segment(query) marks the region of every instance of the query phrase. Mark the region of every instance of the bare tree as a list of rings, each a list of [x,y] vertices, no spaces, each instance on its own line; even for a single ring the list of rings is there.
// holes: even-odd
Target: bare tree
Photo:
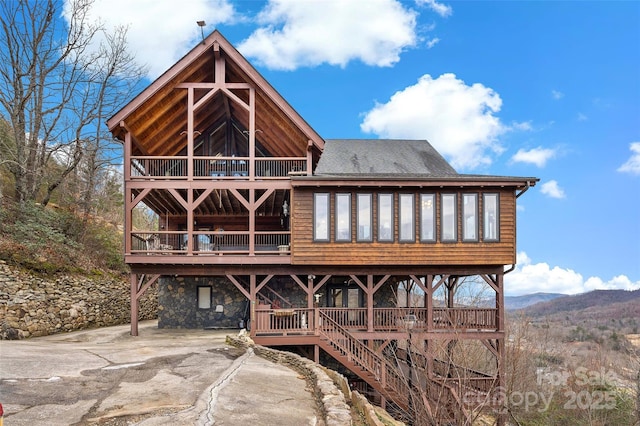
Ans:
[[[33,2],[1,2],[0,8],[0,112],[10,124],[14,146],[4,151],[2,162],[15,178],[15,199],[20,202],[37,201],[48,204],[52,194],[70,173],[75,170],[90,150],[93,157],[99,158],[105,139],[101,133],[103,115],[115,112],[114,93],[124,79],[133,82],[141,76],[140,68],[134,66],[132,57],[126,53],[126,29],[121,28],[99,49],[90,49],[104,31],[100,24],[88,19],[93,0],[74,0],[67,5],[68,25],[59,19],[61,3],[52,0]]]

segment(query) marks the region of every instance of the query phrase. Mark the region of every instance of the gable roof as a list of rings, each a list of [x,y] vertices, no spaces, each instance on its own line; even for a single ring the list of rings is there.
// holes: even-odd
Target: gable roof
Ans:
[[[185,132],[187,128],[187,102],[188,90],[178,87],[182,83],[213,83],[216,70],[216,57],[222,56],[225,60],[223,72],[227,83],[248,83],[255,88],[256,126],[256,137],[261,145],[268,147],[274,156],[298,156],[305,155],[310,140],[315,155],[319,155],[325,142],[320,136],[228,41],[216,30],[200,43],[113,116],[106,124],[116,138],[123,139],[126,131],[130,131],[134,140],[133,153],[139,155],[176,155],[186,144]],[[232,118],[241,128],[249,129],[249,112],[237,100],[249,103],[250,96],[247,90],[229,88],[226,92],[221,90],[194,114],[194,130],[202,133],[208,128],[226,118]],[[195,89],[194,104],[207,95],[208,89]]]
[[[349,139],[332,139],[325,141],[324,150],[315,171],[316,176],[328,176],[379,177],[383,176],[424,177],[449,177],[456,176],[457,172],[448,163],[433,147],[427,140]]]

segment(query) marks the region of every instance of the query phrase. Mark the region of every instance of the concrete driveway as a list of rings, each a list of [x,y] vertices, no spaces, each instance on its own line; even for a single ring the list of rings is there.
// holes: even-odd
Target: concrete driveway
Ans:
[[[155,321],[141,322],[138,337],[130,337],[128,325],[61,334],[18,341],[0,341],[0,399],[5,411],[4,426],[71,425],[163,425],[167,424],[178,425],[315,425],[320,417],[316,410],[316,402],[303,377],[290,369],[225,344],[226,335],[237,335],[237,330],[159,330]]]

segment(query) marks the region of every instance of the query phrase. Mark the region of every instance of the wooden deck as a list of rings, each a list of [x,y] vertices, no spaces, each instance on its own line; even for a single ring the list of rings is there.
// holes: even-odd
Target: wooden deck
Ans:
[[[412,351],[409,357],[406,349],[399,349],[401,355],[391,359],[375,350],[357,336],[358,332],[370,328],[366,309],[320,308],[303,309],[288,308],[284,309],[257,309],[252,330],[255,342],[259,344],[274,345],[277,341],[300,345],[316,345],[358,376],[387,400],[392,402],[404,413],[410,412],[412,399],[417,398],[424,402],[429,412],[434,413],[441,407],[458,407],[457,419],[463,422],[469,419],[469,410],[477,406],[486,406],[491,394],[499,383],[499,377],[480,372],[437,359],[426,359],[422,354]],[[462,332],[471,328],[491,332],[496,332],[496,311],[491,309],[469,308],[438,308],[430,314],[427,308],[375,308],[372,335],[385,332],[387,337],[421,338],[444,327],[445,321],[449,321],[448,327]],[[434,316],[440,320],[430,322],[424,319]],[[411,336],[406,332],[412,329]]]

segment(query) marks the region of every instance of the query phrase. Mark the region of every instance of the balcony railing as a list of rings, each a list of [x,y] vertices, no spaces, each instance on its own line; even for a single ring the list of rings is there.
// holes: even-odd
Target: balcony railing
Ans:
[[[189,238],[189,234],[183,231],[145,231],[145,232],[131,232],[131,254],[146,255],[160,255],[177,254],[186,255],[190,253],[195,255],[214,254],[220,255],[241,254],[251,254],[250,247],[251,234],[247,231],[193,231],[193,238]],[[253,254],[269,255],[278,254],[290,254],[290,232],[271,231],[259,231],[253,233],[254,249]]]
[[[448,329],[452,328],[473,329],[497,329],[497,309],[493,308],[434,308],[433,317],[433,327],[437,329]]]
[[[182,179],[188,177],[188,157],[184,156],[165,157],[151,156],[133,156],[130,162],[130,175],[132,179]],[[250,157],[223,157],[219,156],[213,157],[199,157],[193,157],[193,179],[249,179],[250,169]],[[307,157],[257,157],[255,161],[255,177],[259,179],[283,179],[293,175],[308,174]]]
[[[433,321],[430,325],[427,321],[428,308],[373,308],[373,331],[380,332],[405,332],[410,329],[415,332],[426,331],[473,329],[492,331],[497,330],[496,321],[497,309],[477,308],[433,308]],[[366,308],[319,308],[320,312],[342,327],[350,331],[368,331],[368,312]],[[293,322],[286,332],[308,332],[313,329],[309,313],[307,308],[291,308],[286,310],[295,316],[305,313],[307,320],[305,328],[295,327]],[[471,323],[448,323],[449,325],[436,319],[445,312],[448,316],[462,320],[467,320]],[[265,320],[260,320],[261,327],[255,329],[257,333],[279,333],[278,329],[268,328],[269,322]],[[266,308],[256,311],[257,319],[261,316],[268,317],[279,310]],[[485,324],[481,326],[476,319],[480,317],[485,319]],[[463,316],[460,311],[464,312]]]

